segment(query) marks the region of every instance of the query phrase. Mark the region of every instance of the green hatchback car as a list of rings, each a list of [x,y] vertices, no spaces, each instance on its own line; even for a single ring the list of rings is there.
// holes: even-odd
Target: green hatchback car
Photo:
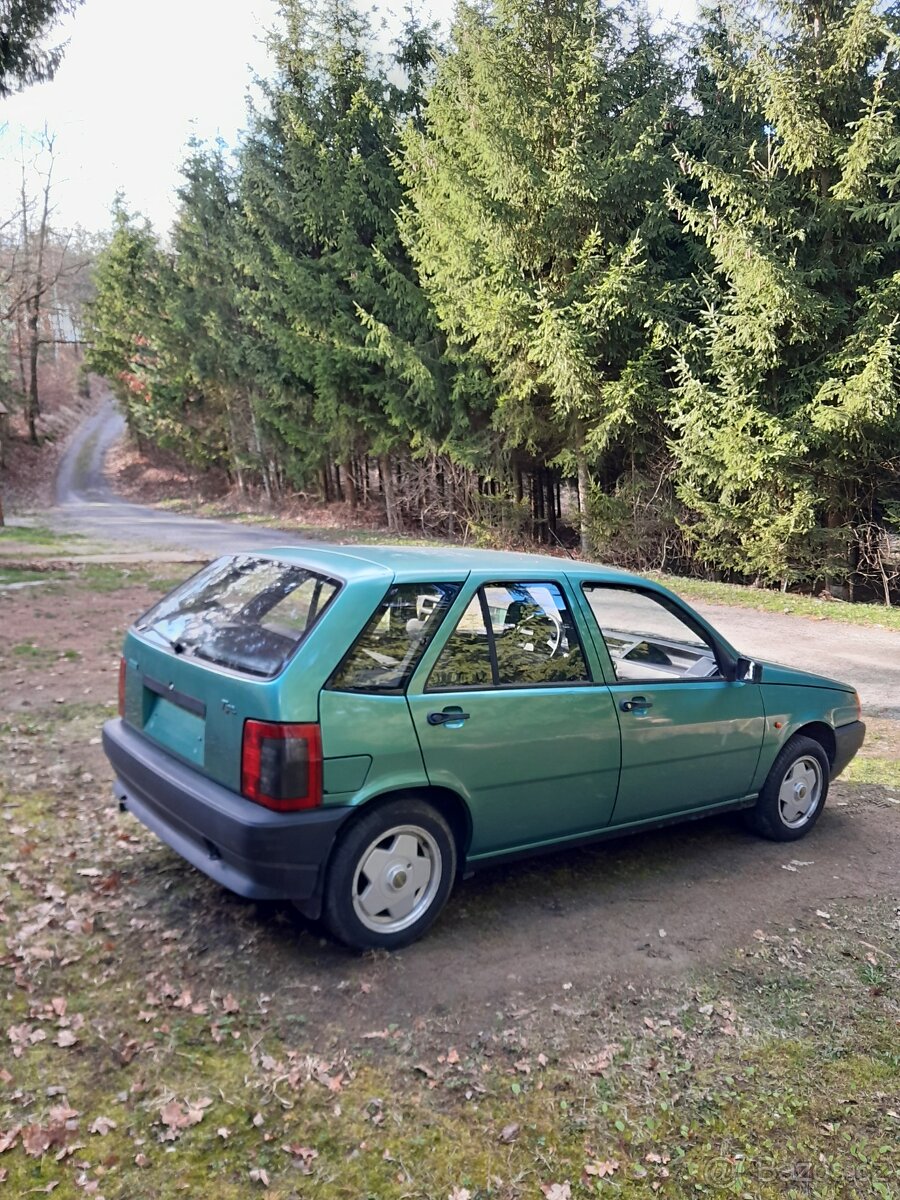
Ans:
[[[742,657],[700,616],[661,585],[605,567],[535,555],[447,549],[303,548],[221,557],[154,606],[127,632],[120,672],[120,718],[106,723],[103,739],[120,803],[188,861],[224,886],[246,897],[289,899],[349,946],[394,948],[415,940],[435,921],[459,875],[487,862],[733,809],[746,809],[750,824],[765,837],[788,842],[809,833],[825,805],[829,782],[843,770],[864,741],[857,694],[849,684]]]

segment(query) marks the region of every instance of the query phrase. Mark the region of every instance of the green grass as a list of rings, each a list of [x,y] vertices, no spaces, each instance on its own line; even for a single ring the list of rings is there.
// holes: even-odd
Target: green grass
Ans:
[[[877,625],[900,632],[900,608],[866,603],[851,603],[838,600],[828,600],[754,587],[700,580],[687,577],[655,574],[650,576],[688,600],[755,609],[762,611],[833,620],[856,625]]]
[[[73,577],[79,586],[93,592],[114,592],[130,587],[146,587],[162,593],[172,590],[196,571],[196,564],[185,564],[182,569],[176,564],[151,564],[147,566],[131,566],[103,563],[83,563],[75,566]]]
[[[0,566],[0,585],[27,582],[47,581],[49,577],[47,573],[15,567],[4,567]]]
[[[856,783],[872,784],[900,790],[900,759],[879,757],[857,756],[846,769],[844,776],[846,780]]]
[[[22,642],[9,647],[8,652],[19,659],[24,659],[37,664],[47,664],[61,660],[74,661],[80,660],[81,656],[79,651],[72,649],[63,649],[41,646],[32,642]],[[4,656],[4,649],[0,647],[0,662]]]
[[[23,525],[5,525],[0,527],[0,552],[7,546],[13,547],[16,543],[23,543],[31,546],[50,547],[57,548],[71,542],[77,543],[84,540],[81,534],[69,533],[62,534],[46,526],[40,525],[29,526]]]
[[[0,585],[27,582],[41,582],[50,585],[71,581],[77,586],[95,592],[115,592],[125,588],[139,586],[149,588],[162,594],[175,588],[195,571],[197,565],[163,563],[144,566],[129,566],[105,563],[88,563],[75,564],[67,571],[52,569],[46,571],[15,566],[0,566]]]

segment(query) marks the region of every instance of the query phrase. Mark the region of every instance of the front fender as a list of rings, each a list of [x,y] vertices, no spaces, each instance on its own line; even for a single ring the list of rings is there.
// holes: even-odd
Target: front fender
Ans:
[[[761,789],[778,753],[791,738],[805,727],[815,724],[824,724],[834,732],[840,728],[858,722],[858,709],[855,695],[842,689],[798,684],[768,683],[764,680],[760,687],[765,716],[765,730],[760,757],[753,783],[753,791],[757,792]]]

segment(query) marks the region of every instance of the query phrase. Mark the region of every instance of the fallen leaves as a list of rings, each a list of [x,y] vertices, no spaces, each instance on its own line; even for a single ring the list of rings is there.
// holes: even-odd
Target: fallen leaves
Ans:
[[[312,1164],[319,1155],[316,1149],[298,1144],[285,1144],[280,1149],[291,1155],[294,1165],[304,1174],[310,1175],[313,1169]]]
[[[546,1200],[570,1200],[571,1196],[571,1184],[567,1181],[562,1183],[541,1184],[541,1190]]]
[[[166,1131],[161,1140],[175,1140],[183,1130],[199,1123],[203,1120],[206,1111],[213,1103],[210,1098],[206,1097],[199,1100],[180,1102],[174,1099],[163,1105],[159,1110],[160,1122],[166,1127]]]
[[[21,1129],[22,1148],[29,1157],[40,1157],[51,1150],[57,1150],[56,1157],[58,1162],[79,1147],[68,1144],[77,1133],[78,1126],[77,1122],[78,1112],[63,1104],[50,1110],[48,1124],[33,1123]]]
[[[620,1052],[621,1046],[616,1043],[610,1043],[588,1058],[574,1062],[573,1066],[577,1069],[593,1076],[601,1076],[606,1077],[611,1067],[616,1054]]]
[[[89,1128],[89,1133],[104,1136],[112,1130],[117,1129],[117,1122],[110,1118],[100,1115],[91,1124]]]
[[[585,1176],[601,1178],[610,1177],[618,1171],[620,1164],[618,1160],[609,1160],[596,1161],[586,1164],[583,1169]]]
[[[5,1132],[0,1132],[0,1154],[5,1152],[14,1147],[17,1142],[21,1130],[21,1126],[15,1126]]]
[[[33,1025],[30,1021],[45,1022],[55,1022],[59,1031],[52,1042],[59,1047],[68,1048],[79,1042],[75,1031],[83,1029],[85,1022],[83,1015],[77,1014],[70,1018],[66,1015],[67,1005],[64,998],[56,997],[49,1004],[32,1006],[29,1013],[30,1020],[9,1027],[6,1032],[15,1058],[20,1058],[28,1047],[47,1040],[48,1036],[47,1031],[38,1025]]]

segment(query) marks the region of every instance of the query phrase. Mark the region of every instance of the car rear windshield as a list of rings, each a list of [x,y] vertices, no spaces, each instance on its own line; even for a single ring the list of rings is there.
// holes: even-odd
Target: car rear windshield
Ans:
[[[339,589],[340,584],[303,566],[261,556],[241,555],[219,559],[176,589],[139,619],[136,626],[141,633],[155,635],[167,642],[178,654],[202,659],[237,671],[263,677],[275,676],[313,627]]]

